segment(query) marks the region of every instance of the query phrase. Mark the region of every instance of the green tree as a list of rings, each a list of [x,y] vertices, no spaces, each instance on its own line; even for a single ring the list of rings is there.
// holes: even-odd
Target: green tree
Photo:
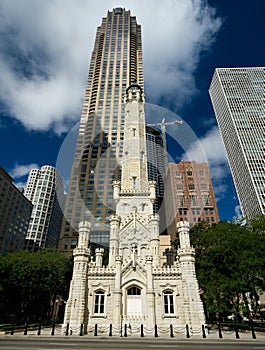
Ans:
[[[204,222],[194,226],[191,230],[191,244],[195,247],[196,255],[196,267],[198,280],[203,292],[203,300],[208,314],[211,318],[216,315],[221,318],[225,318],[232,313],[239,319],[243,314],[250,318],[250,308],[254,312],[258,305],[258,291],[265,291],[265,257],[264,252],[265,248],[264,219],[264,215],[247,223],[239,222],[230,222],[222,221],[210,227]],[[175,245],[179,243],[175,240]]]
[[[9,254],[0,257],[0,279],[1,283],[0,298],[0,305],[2,309],[1,315],[5,320],[11,315],[15,316],[17,321],[22,320],[27,321],[45,319],[50,319],[52,312],[51,304],[54,304],[59,294],[63,298],[67,298],[69,285],[72,272],[72,260],[58,253],[44,250],[39,252],[32,252],[24,251],[13,254]]]

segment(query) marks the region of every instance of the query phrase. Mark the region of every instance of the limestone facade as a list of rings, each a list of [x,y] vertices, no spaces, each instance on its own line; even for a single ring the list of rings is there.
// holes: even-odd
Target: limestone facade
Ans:
[[[96,325],[103,327],[113,326],[113,330],[119,334],[126,324],[128,329],[135,330],[140,329],[141,324],[147,330],[151,330],[156,325],[161,328],[172,326],[185,333],[186,324],[195,332],[200,332],[205,322],[203,307],[199,293],[199,288],[195,271],[194,249],[190,246],[188,222],[179,222],[177,228],[180,240],[180,246],[177,251],[176,258],[171,266],[166,266],[160,255],[159,216],[153,213],[153,205],[155,198],[155,183],[148,181],[147,172],[144,106],[144,95],[140,86],[135,83],[128,88],[124,99],[125,117],[125,132],[121,181],[114,181],[114,200],[116,204],[116,214],[111,217],[110,233],[109,261],[108,266],[102,266],[103,249],[97,248],[95,254],[95,262],[91,258],[91,253],[88,247],[89,243],[90,223],[85,221],[79,224],[79,235],[78,244],[73,253],[74,257],[73,275],[68,300],[66,306],[63,330],[69,327],[71,332],[78,334],[82,325],[84,332],[89,332]]]

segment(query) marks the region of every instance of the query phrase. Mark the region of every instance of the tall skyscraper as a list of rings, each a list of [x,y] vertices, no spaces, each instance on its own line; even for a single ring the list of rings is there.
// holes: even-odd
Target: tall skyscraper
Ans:
[[[97,30],[96,37],[91,59],[85,94],[76,149],[68,189],[59,246],[59,250],[70,253],[77,243],[79,221],[86,220],[91,221],[91,228],[90,241],[107,247],[109,240],[109,220],[114,208],[113,203],[113,194],[112,181],[120,176],[119,160],[122,154],[124,121],[123,98],[127,88],[134,80],[144,89],[141,34],[141,27],[137,23],[136,18],[123,8],[116,8],[108,13]]]
[[[249,68],[217,68],[214,73],[209,91],[217,121],[224,144],[227,156],[243,215],[249,219],[258,214],[265,214],[265,161],[264,157],[265,151],[265,103],[264,99],[265,87],[265,67],[253,67]]]
[[[0,254],[5,254],[8,252],[16,252],[23,249],[32,209],[32,204],[14,184],[11,176],[0,166]]]
[[[167,227],[168,235],[169,233],[173,240],[177,231],[177,223],[180,221],[188,221],[191,225],[191,226],[203,220],[209,223],[210,225],[219,221],[218,213],[211,179],[207,163],[198,163],[194,161],[190,162],[185,162],[183,161],[178,164],[170,163],[167,169],[165,179],[165,206]]]
[[[39,169],[32,169],[29,175],[25,189],[25,195],[33,204],[33,208],[25,243],[25,248],[32,250],[48,247],[53,247],[57,249],[63,215],[61,206],[64,204],[64,191],[62,179],[54,167],[46,165]]]

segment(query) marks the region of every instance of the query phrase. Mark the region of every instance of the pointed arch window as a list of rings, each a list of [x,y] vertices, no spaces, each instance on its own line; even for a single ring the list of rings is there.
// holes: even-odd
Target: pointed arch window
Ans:
[[[127,294],[130,295],[141,295],[141,289],[137,287],[134,286],[132,287],[127,290]]]
[[[96,291],[95,296],[94,313],[95,314],[104,314],[105,310],[105,295],[104,291],[98,290],[100,291]]]
[[[174,315],[174,303],[173,292],[168,290],[166,292],[165,290],[163,294],[164,300],[164,314],[167,315]]]

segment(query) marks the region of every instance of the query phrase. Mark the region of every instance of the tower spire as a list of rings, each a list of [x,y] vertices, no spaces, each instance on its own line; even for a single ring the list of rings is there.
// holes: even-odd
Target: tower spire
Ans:
[[[121,190],[125,190],[146,191],[148,187],[147,162],[146,149],[145,122],[145,116],[144,109],[145,97],[141,87],[134,81],[127,89],[124,97],[125,109],[124,141],[123,152],[122,171],[121,186]]]

